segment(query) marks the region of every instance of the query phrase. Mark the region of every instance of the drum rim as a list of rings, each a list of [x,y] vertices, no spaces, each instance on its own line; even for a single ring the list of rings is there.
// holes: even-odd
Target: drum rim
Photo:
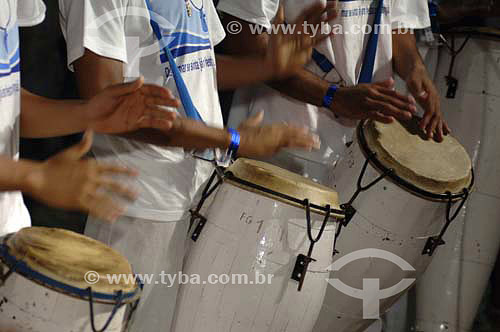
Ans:
[[[457,201],[464,198],[466,194],[464,192],[456,193],[451,193],[447,192],[440,194],[431,192],[424,189],[420,188],[399,176],[391,169],[382,164],[382,162],[376,157],[376,153],[370,149],[367,142],[364,130],[367,120],[365,120],[360,122],[357,128],[357,139],[362,152],[365,157],[369,162],[377,171],[387,175],[387,178],[396,185],[408,192],[419,197],[432,201],[444,202],[453,201]],[[473,166],[471,169],[471,180],[469,186],[463,189],[471,192],[474,186],[475,179],[474,168]]]
[[[245,180],[238,177],[232,172],[229,170],[224,171],[224,181],[235,185],[246,190],[251,191],[260,192],[266,196],[279,200],[286,204],[303,209],[305,209],[304,201],[286,194],[274,190]],[[330,219],[336,219],[329,223],[337,223],[341,220],[345,218],[345,211],[341,209],[338,209],[331,207],[329,212],[331,213]],[[310,204],[312,214],[313,212],[321,215],[325,215],[328,211],[326,207],[317,205],[312,202]]]
[[[93,302],[104,304],[117,304],[121,296],[121,303],[127,304],[132,303],[140,298],[142,287],[139,281],[137,279],[135,291],[123,293],[120,295],[118,291],[113,294],[93,291],[91,285],[85,289],[80,288],[63,283],[34,270],[23,261],[14,256],[9,253],[9,248],[6,243],[9,238],[16,233],[12,233],[0,238],[0,261],[10,269],[14,269],[13,272],[18,274],[27,279],[39,285],[68,296],[86,301],[90,300],[90,292]]]

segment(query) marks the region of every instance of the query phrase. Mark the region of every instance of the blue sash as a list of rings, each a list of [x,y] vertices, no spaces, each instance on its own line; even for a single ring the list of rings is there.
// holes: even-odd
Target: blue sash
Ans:
[[[380,0],[377,9],[371,34],[370,35],[365,54],[362,68],[358,84],[359,83],[371,83],[373,78],[374,67],[377,50],[378,47],[379,33],[383,9],[383,0]],[[335,68],[334,66],[328,58],[315,49],[314,48],[312,58],[313,60],[323,72],[328,73]]]
[[[190,118],[203,122],[202,118],[200,115],[193,102],[181,73],[180,72],[177,66],[173,56],[168,46],[163,40],[161,29],[157,22],[153,19],[157,14],[153,11],[150,0],[145,0],[147,7],[151,14],[151,18],[150,23],[154,33],[157,38],[164,53],[167,56],[171,71],[174,78],[181,102],[184,108],[186,115]],[[174,1],[172,0],[166,0],[169,1]]]

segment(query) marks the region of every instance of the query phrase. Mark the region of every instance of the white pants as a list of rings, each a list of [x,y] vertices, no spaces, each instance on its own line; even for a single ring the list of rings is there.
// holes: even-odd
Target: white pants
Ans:
[[[144,285],[144,289],[138,307],[130,324],[128,331],[139,332],[169,332],[174,313],[178,289],[178,277],[176,277],[174,285],[170,285],[170,280],[166,277],[161,277],[162,273],[173,275],[179,274],[182,269],[189,221],[188,217],[176,222],[161,222],[128,217],[121,217],[115,224],[111,225],[92,218],[88,220],[85,232],[86,235],[102,242],[117,250],[129,260],[135,274],[148,274],[154,276],[152,283]]]

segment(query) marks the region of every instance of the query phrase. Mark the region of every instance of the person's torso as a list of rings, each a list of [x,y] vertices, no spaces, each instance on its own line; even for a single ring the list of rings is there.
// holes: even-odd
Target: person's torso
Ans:
[[[218,18],[212,16],[215,11],[211,0],[192,0],[187,2],[183,0],[148,0],[151,8],[147,7],[145,0],[129,0],[124,19],[124,23],[128,63],[124,65],[124,76],[127,81],[142,75],[147,83],[164,86],[179,96],[174,78],[167,59],[161,49],[160,44],[151,27],[150,19],[153,18],[161,27],[163,40],[170,49],[196,108],[207,125],[222,127],[222,119],[217,90],[214,44],[211,31],[218,28]],[[107,135],[98,135],[93,148],[97,158],[108,162],[112,162],[137,169],[140,173],[139,182],[140,198],[130,207],[128,215],[158,220],[177,219],[188,207],[200,183],[208,176],[201,161],[195,160],[181,148],[166,148]],[[181,115],[186,116],[181,106],[178,111]]]
[[[20,100],[20,61],[18,28],[16,12],[17,8],[17,0],[0,0],[0,154],[5,157],[17,160],[19,157],[19,142]],[[23,202],[22,197],[20,192],[0,192],[0,236],[7,233],[19,230],[19,228],[29,226],[30,220]]]

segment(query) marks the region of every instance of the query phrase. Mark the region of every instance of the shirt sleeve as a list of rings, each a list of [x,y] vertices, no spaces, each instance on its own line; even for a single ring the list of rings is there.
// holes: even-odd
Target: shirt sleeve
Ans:
[[[220,0],[217,9],[223,12],[248,22],[263,26],[267,29],[271,28],[271,23],[278,11],[279,5],[279,0]]]
[[[393,29],[401,28],[422,29],[429,27],[431,25],[428,4],[428,0],[392,0],[391,24]]]
[[[126,4],[123,3],[124,0],[107,0],[103,1],[85,0],[59,0],[60,16],[60,20],[61,28],[67,42],[68,65],[69,69],[73,71],[72,64],[84,55],[85,48],[101,56],[118,60],[127,63],[127,53],[125,31],[124,25],[126,14]]]
[[[206,9],[207,21],[208,26],[209,24],[210,38],[213,46],[215,46],[222,42],[226,35],[224,28],[221,22],[213,2],[212,0],[207,1],[205,0],[204,2],[207,7]]]
[[[42,0],[18,0],[17,5],[17,13],[18,23],[20,27],[30,27],[35,26],[43,22],[45,18],[46,12],[46,7]]]

